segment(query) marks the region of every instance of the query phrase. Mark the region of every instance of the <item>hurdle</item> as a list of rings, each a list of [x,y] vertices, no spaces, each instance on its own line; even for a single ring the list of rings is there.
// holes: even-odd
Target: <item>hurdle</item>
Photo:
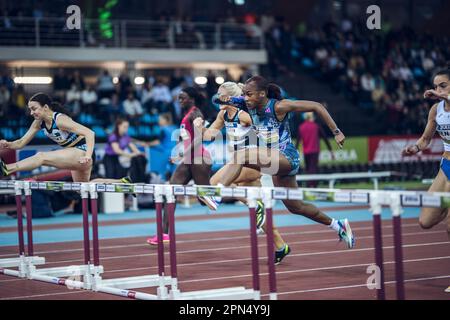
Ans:
[[[17,224],[19,248],[19,254],[18,258],[14,258],[0,259],[0,274],[23,278],[28,277],[33,267],[37,265],[41,265],[45,264],[45,257],[34,256],[32,233],[31,210],[31,202],[26,197],[27,223],[27,241],[28,257],[25,253],[25,246],[23,232],[23,216],[22,199],[23,181],[0,181],[0,189],[7,191],[8,190],[12,190],[9,193],[15,194],[15,198],[17,210]],[[17,266],[18,270],[7,269],[9,268],[16,268]]]
[[[90,192],[93,228],[93,243],[94,263],[95,267],[100,265],[98,229],[98,192],[113,192],[143,194],[141,193],[154,194],[155,198],[157,223],[158,249],[158,274],[142,276],[107,279],[102,279],[99,273],[94,273],[92,277],[92,290],[96,292],[101,292],[133,299],[146,300],[164,300],[168,298],[168,292],[166,285],[170,285],[172,278],[164,275],[164,261],[162,235],[162,218],[163,186],[159,185],[115,184],[107,184],[89,183]],[[149,287],[157,287],[157,295],[150,294],[133,290],[140,288],[146,288]]]
[[[258,255],[256,224],[256,201],[260,196],[259,188],[251,187],[239,187],[235,188],[227,187],[205,186],[197,186],[167,185],[165,188],[165,193],[167,204],[167,210],[169,226],[171,275],[172,280],[169,293],[169,299],[174,300],[192,300],[196,299],[207,300],[234,300],[249,299],[260,300],[259,262]],[[247,289],[243,286],[185,292],[182,292],[178,286],[178,280],[176,256],[176,243],[175,220],[175,196],[219,196],[226,197],[247,198],[249,202],[251,250],[252,261],[253,289]]]
[[[30,267],[28,278],[34,280],[66,286],[70,288],[90,290],[92,285],[91,280],[93,274],[98,274],[103,272],[103,266],[96,266],[91,263],[90,252],[89,229],[89,221],[88,202],[89,196],[87,184],[81,183],[51,182],[24,182],[24,186],[25,194],[30,205],[30,214],[26,213],[31,217],[31,196],[32,190],[43,190],[59,192],[64,191],[77,191],[81,193],[82,205],[83,242],[84,256],[84,264],[80,265],[73,265],[61,267],[49,268],[43,268],[39,269],[34,266]]]

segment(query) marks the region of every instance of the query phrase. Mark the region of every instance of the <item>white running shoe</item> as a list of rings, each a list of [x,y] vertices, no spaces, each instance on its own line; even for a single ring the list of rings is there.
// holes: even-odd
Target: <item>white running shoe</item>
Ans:
[[[216,200],[214,198],[216,197],[208,196],[198,196],[198,199],[204,203],[206,205],[212,210],[217,210],[218,206],[218,204]]]
[[[338,223],[340,227],[338,234],[340,239],[340,241],[344,240],[350,250],[352,248],[355,246],[355,241],[348,219],[343,219],[345,220],[338,220]]]

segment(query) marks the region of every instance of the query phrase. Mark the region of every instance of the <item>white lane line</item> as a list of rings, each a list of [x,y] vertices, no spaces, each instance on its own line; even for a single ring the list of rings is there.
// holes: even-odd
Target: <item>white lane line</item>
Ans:
[[[250,248],[249,244],[244,246],[223,247],[217,248],[201,249],[187,250],[177,251],[177,255],[182,254],[186,254],[206,252],[212,252],[232,250],[241,250]],[[131,258],[157,256],[156,251],[155,253],[143,254],[127,255],[106,257],[100,256],[100,261]],[[334,242],[338,243],[338,239],[334,238],[332,239],[323,239],[319,240],[299,241],[289,242],[288,241],[289,245],[302,244],[323,243],[330,242]],[[52,265],[70,263],[82,263],[83,259],[78,259],[64,260],[60,260],[52,261],[45,264],[47,265]],[[408,233],[402,235],[404,236],[411,236],[426,235],[420,231],[419,233]],[[353,249],[349,250],[335,251],[331,252],[353,252],[367,249]],[[372,236],[367,236],[363,237],[356,237],[357,241],[365,239],[372,239]],[[264,240],[264,243],[258,245],[259,248],[265,248],[266,244]],[[442,242],[435,242],[429,245],[441,244]],[[389,238],[394,237],[391,235],[387,235],[384,237]],[[167,255],[169,254],[166,249],[165,254]],[[382,248],[394,248],[391,246],[387,247]],[[408,247],[408,245],[403,245],[403,247]],[[437,231],[436,231],[436,233],[442,233]],[[370,250],[374,248],[371,246]],[[312,255],[315,253],[309,253]],[[442,243],[448,243],[449,242],[444,242]]]
[[[244,239],[248,239],[250,236],[233,236],[231,237],[224,237],[208,238],[185,240],[177,240],[177,244],[192,243],[206,242],[217,241],[226,241]],[[323,230],[316,230],[289,232],[282,233],[282,236],[299,235],[314,234],[329,233],[330,230],[325,229]],[[45,251],[34,251],[35,255],[42,254],[54,254],[70,252],[68,253],[85,250],[82,248],[75,248],[73,249],[68,249]],[[101,250],[112,249],[118,249],[136,247],[148,247],[149,245],[145,243],[141,243],[137,244],[122,245],[110,246],[103,246],[100,248]],[[371,230],[374,228],[371,226],[367,227],[352,228],[353,231]],[[402,224],[402,228],[411,227],[417,227],[419,224]],[[16,257],[18,254],[2,254],[0,257]],[[427,234],[439,232],[440,231],[422,231]],[[392,226],[388,225],[388,226],[383,227],[383,230],[392,229]],[[114,239],[102,239],[101,241],[116,240]]]
[[[21,296],[20,296],[4,298],[0,298],[0,300],[6,300],[25,299],[33,298],[46,297],[62,295],[67,295],[74,294],[92,292],[90,291],[85,290],[81,290],[79,291],[62,292],[58,293],[42,294],[35,295]]]
[[[361,287],[367,287],[367,284],[361,284],[357,285],[354,285],[342,286],[323,288],[319,288],[306,290],[302,290],[286,292],[280,292],[276,294],[278,295],[286,295],[302,293],[314,292],[325,291],[338,290],[354,288]],[[437,276],[424,278],[408,279],[404,280],[404,282],[416,282],[429,280],[444,279],[450,278],[450,275],[443,275],[441,276]],[[387,285],[396,284],[396,281],[389,281],[384,283]],[[269,296],[269,294],[264,294],[260,296]]]
[[[373,248],[362,248],[358,249],[350,249],[338,250],[315,252],[308,253],[290,254],[289,257],[304,257],[321,255],[332,254],[352,253],[357,252],[373,251]],[[241,259],[234,259],[214,261],[201,262],[189,263],[185,263],[177,264],[177,267],[199,266],[219,264],[222,265],[226,263],[243,263],[250,262],[251,258],[246,257]],[[107,274],[120,272],[124,272],[144,270],[156,270],[159,266],[148,266],[150,267],[134,268],[121,269],[111,270],[106,271],[102,274]],[[402,247],[418,247],[425,246],[444,245],[448,245],[448,241],[444,242],[437,242],[429,243],[411,244],[405,245]],[[0,283],[7,282],[15,281],[19,281],[23,279],[15,279],[9,280],[0,280]],[[383,250],[395,248],[392,246],[384,246]],[[259,260],[265,260],[268,258],[262,255]],[[425,261],[426,260],[420,259],[416,261]],[[435,258],[423,258],[432,260]],[[406,261],[414,261],[416,260],[403,260]],[[284,271],[287,272],[293,272],[291,271]],[[279,272],[277,270],[277,275]],[[387,264],[388,262],[384,262]]]
[[[356,264],[348,265],[332,266],[316,268],[301,269],[282,271],[276,271],[277,276],[283,274],[287,274],[309,272],[322,271],[329,270],[349,268],[363,267],[367,267],[373,264],[372,262],[368,263]],[[234,278],[241,278],[252,277],[252,274],[244,274],[246,275],[241,275],[221,277],[209,278],[201,279],[183,280],[177,282],[181,283],[198,282],[224,280]],[[428,261],[441,260],[450,259],[450,256],[443,256],[441,257],[437,257],[420,259],[416,259],[404,260],[404,263],[408,263]],[[383,264],[395,264],[395,261],[388,261]],[[268,273],[260,273],[260,276],[268,276]]]

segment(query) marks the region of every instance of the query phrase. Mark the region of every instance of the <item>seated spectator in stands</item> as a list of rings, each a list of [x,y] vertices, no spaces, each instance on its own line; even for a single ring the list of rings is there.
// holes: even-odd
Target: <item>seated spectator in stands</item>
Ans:
[[[128,95],[128,93],[133,91],[133,88],[132,83],[129,76],[128,75],[126,69],[125,71],[121,73],[118,79],[119,95],[120,102],[126,99]]]
[[[151,97],[151,91],[152,87],[150,83],[149,82],[145,82],[140,94],[140,100],[143,107],[147,112],[149,112],[151,108],[151,102],[152,104]]]
[[[76,70],[72,75],[70,78],[70,83],[71,85],[75,84],[77,87],[79,91],[81,91],[85,89],[85,83],[78,70]]]
[[[377,77],[379,78],[375,79],[375,87],[371,95],[372,100],[376,109],[379,109],[382,102],[382,99],[385,94],[385,91],[383,79],[381,77]]]
[[[104,98],[100,101],[100,106],[102,114],[103,127],[105,128],[111,126],[109,125],[115,122],[117,118],[121,116],[123,112],[122,111],[121,104],[119,100],[118,95],[117,93],[114,93],[111,98],[112,99]]]
[[[2,84],[1,86],[0,84],[0,116],[3,116],[8,115],[10,100],[11,95],[6,86],[7,85]]]
[[[142,182],[147,161],[145,157],[144,153],[140,152],[136,145],[132,141],[131,137],[128,135],[129,123],[126,119],[120,118],[116,120],[116,121],[113,133],[109,135],[104,157],[103,161],[105,168],[105,178],[117,179],[121,177],[126,176],[129,172],[133,182]]]
[[[11,101],[12,105],[15,109],[14,112],[11,112],[11,116],[14,118],[18,118],[26,114],[27,102],[26,94],[25,93],[24,87],[21,83],[17,88],[13,90]]]
[[[77,117],[80,113],[81,107],[81,94],[80,90],[76,84],[72,82],[71,88],[70,90],[66,92],[66,104],[73,117]]]
[[[81,96],[82,108],[84,112],[88,112],[90,114],[94,114],[96,111],[97,103],[98,99],[97,94],[93,89],[91,86],[87,86],[87,88],[86,89],[82,91]]]
[[[184,79],[181,69],[176,68],[170,78],[169,86],[170,90],[171,90],[176,87],[179,86]]]
[[[5,85],[10,94],[11,95],[15,85],[14,81],[11,75],[11,71],[9,70],[5,70],[7,71],[3,71],[1,76],[0,79],[0,83],[1,85]]]
[[[141,104],[135,97],[134,92],[129,92],[127,98],[123,103],[123,109],[125,114],[129,120],[133,122],[133,124],[137,124],[139,121],[138,122],[139,117],[143,114],[143,109]]]
[[[97,89],[99,96],[100,99],[104,97],[106,97],[110,98],[113,93],[115,92],[115,88],[112,77],[111,76],[107,70],[104,70],[102,74],[99,76],[98,81]]]
[[[182,112],[182,108],[179,102],[178,97],[180,93],[184,88],[188,87],[188,85],[186,81],[182,81],[179,86],[176,87],[171,90],[171,94],[173,103],[173,108],[172,117],[173,123],[177,123],[178,124],[181,120]]]
[[[156,83],[154,87],[151,89],[150,94],[150,98],[152,101],[153,107],[155,107],[158,111],[158,113],[162,113],[168,111],[169,104],[172,102],[172,97],[170,93],[169,87],[167,86],[162,78],[159,78]]]
[[[361,86],[362,90],[367,92],[370,93],[375,89],[375,82],[371,74],[367,72],[361,76]]]
[[[70,89],[70,81],[69,77],[65,74],[64,69],[60,68],[59,68],[57,73],[54,75],[53,80],[53,84],[54,96],[58,97],[61,101],[63,101],[65,97],[65,93]]]

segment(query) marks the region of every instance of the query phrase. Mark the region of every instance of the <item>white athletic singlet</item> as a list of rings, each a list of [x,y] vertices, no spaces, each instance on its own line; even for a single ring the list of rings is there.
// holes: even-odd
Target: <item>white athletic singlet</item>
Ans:
[[[436,129],[443,141],[445,151],[450,151],[450,112],[445,111],[444,107],[445,103],[446,102],[442,101],[438,104],[436,116],[437,129]]]
[[[243,110],[239,110],[232,119],[229,119],[226,110],[224,113],[224,122],[226,130],[227,141],[227,145],[234,151],[242,149],[249,146],[249,137],[248,135],[251,129],[251,126],[244,126],[240,124],[239,115]]]

